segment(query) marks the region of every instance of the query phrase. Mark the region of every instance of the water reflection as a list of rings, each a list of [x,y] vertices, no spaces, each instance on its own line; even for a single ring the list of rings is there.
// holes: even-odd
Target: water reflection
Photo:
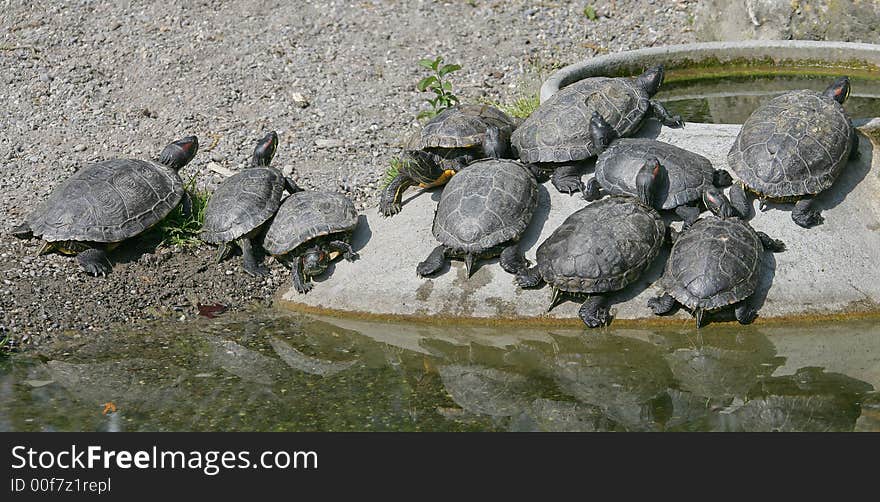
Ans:
[[[507,329],[412,326],[334,320],[330,322],[258,312],[241,316],[140,328],[131,332],[110,331],[91,337],[62,337],[36,354],[0,360],[0,430],[499,430],[522,431],[823,431],[880,430],[880,400],[869,382],[817,367],[817,356],[839,366],[841,358],[830,341],[826,355],[816,352],[817,337],[829,334],[839,341],[843,325],[867,339],[880,340],[880,323],[853,323],[806,327],[811,356],[799,353],[782,328],[717,326],[700,330],[606,330],[597,334],[577,330]],[[880,377],[880,342],[875,342],[876,357],[860,360],[854,371],[864,378]],[[813,363],[796,368],[787,367],[788,353],[779,354],[774,339],[781,340],[793,359]],[[116,404],[118,412],[102,414],[107,402]]]
[[[834,80],[835,76],[819,75],[792,75],[784,74],[771,76],[758,74],[750,76],[731,76],[666,82],[656,96],[672,113],[681,115],[685,121],[724,124],[742,124],[760,104],[786,91],[800,89],[810,89],[821,92]],[[852,93],[843,106],[852,119],[880,117],[880,79],[861,74],[851,75]]]

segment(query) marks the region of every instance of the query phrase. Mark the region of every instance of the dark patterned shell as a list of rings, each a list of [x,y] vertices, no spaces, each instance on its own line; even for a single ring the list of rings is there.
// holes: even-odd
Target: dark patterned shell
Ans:
[[[275,256],[286,254],[302,244],[314,238],[339,232],[348,232],[354,229],[358,220],[358,214],[352,202],[345,196],[337,193],[306,191],[291,194],[281,205],[265,236],[263,247],[270,253]]]
[[[619,290],[636,280],[658,255],[665,239],[665,225],[658,212],[641,204],[634,198],[613,196],[588,205],[569,216],[539,247],[536,254],[540,274],[547,283],[564,291],[573,292],[598,293]]]
[[[538,185],[533,175],[520,162],[500,159],[488,159],[475,162],[454,176],[444,189],[434,218],[433,233],[436,239],[446,246],[465,253],[480,253],[505,242],[518,239],[530,222],[537,204]]]
[[[27,218],[34,235],[50,242],[71,240],[107,243],[125,240],[141,233],[161,220],[177,206],[184,194],[183,183],[176,171],[169,167],[155,162],[130,159],[114,159],[90,165],[78,171],[54,190],[46,202]]]
[[[689,308],[716,309],[741,301],[752,295],[758,285],[764,250],[760,238],[749,225],[736,218],[722,219],[711,217],[698,221],[677,238],[667,262],[662,284],[666,291],[678,301]]]
[[[216,244],[233,241],[262,225],[279,209],[284,188],[284,177],[280,171],[270,166],[248,168],[223,181],[213,194],[208,203],[201,235],[202,240]]]
[[[818,193],[830,187],[847,161],[855,131],[842,106],[834,100],[813,91],[801,90],[780,95],[760,106],[745,122],[728,155],[729,166],[745,184],[757,193],[773,198],[784,198]]]
[[[548,99],[514,131],[511,141],[523,162],[563,162],[583,160],[596,155],[590,132],[590,119],[595,110],[623,137],[636,131],[650,106],[649,97],[645,90],[635,85],[634,80],[629,78],[615,78],[595,77],[582,80],[565,87]]]
[[[490,126],[497,126],[501,132],[502,139],[508,138],[515,127],[514,121],[505,113],[489,105],[461,105],[446,109],[426,123],[422,130],[414,138],[410,145],[415,149],[438,148],[466,148],[483,145],[486,129]]]
[[[654,156],[666,170],[666,174],[655,194],[655,207],[668,210],[701,199],[703,191],[713,184],[714,169],[710,161],[701,155],[685,150],[670,144],[650,139],[632,138],[625,138],[616,141],[597,158],[595,173],[597,180],[604,189],[615,195],[637,195],[635,180],[647,157]]]

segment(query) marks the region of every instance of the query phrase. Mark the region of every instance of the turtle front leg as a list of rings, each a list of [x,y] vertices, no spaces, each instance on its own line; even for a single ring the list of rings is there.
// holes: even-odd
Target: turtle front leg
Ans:
[[[583,192],[583,198],[588,201],[594,201],[600,199],[602,195],[601,194],[600,185],[598,181],[594,175],[587,183]]]
[[[654,100],[650,100],[650,103],[652,114],[657,118],[665,125],[669,127],[684,127],[684,123],[679,115],[671,115],[668,111],[659,101]]]
[[[566,164],[556,168],[551,177],[551,181],[555,188],[561,193],[571,194],[579,191],[583,192],[585,189],[583,182],[581,180],[581,167],[576,164]]]
[[[184,190],[184,194],[181,201],[182,209],[182,215],[184,219],[191,219],[193,212],[193,206],[192,197],[188,190]]]
[[[853,129],[852,137],[851,142],[851,149],[849,159],[854,160],[860,158],[859,143],[860,145],[859,134]]]
[[[298,256],[294,259],[291,269],[292,281],[294,289],[298,292],[302,294],[308,293],[313,288],[312,284],[304,274],[303,267],[302,257]]]
[[[342,253],[344,259],[350,262],[355,260],[359,258],[359,255],[352,248],[347,242],[343,241],[336,240],[328,243],[327,246],[333,250],[337,251]]]
[[[530,263],[524,256],[517,243],[513,243],[504,249],[500,256],[499,262],[503,270],[513,275],[517,275],[528,270]]]
[[[251,240],[247,237],[242,237],[236,241],[242,251],[243,265],[244,270],[250,275],[254,277],[264,277],[269,275],[269,269],[265,266],[259,263],[256,259],[253,252],[253,246]]]
[[[221,243],[218,247],[214,258],[214,262],[218,264],[222,262],[229,254],[231,250],[231,246],[227,243]]]
[[[400,212],[402,208],[402,199],[403,193],[406,189],[414,184],[413,180],[406,176],[398,174],[383,191],[379,205],[379,210],[380,214],[387,217],[392,216]]]
[[[285,185],[285,189],[291,194],[299,192],[305,190],[300,187],[289,177],[285,177],[284,180]]]
[[[670,313],[674,308],[678,302],[672,296],[666,293],[661,296],[649,299],[647,305],[655,315],[662,315]]]
[[[542,286],[544,283],[543,279],[540,275],[537,264],[536,266],[523,270],[515,275],[515,281],[520,288],[534,288]]]
[[[580,318],[589,328],[596,328],[607,325],[610,322],[609,309],[605,303],[605,299],[604,295],[590,295],[581,306],[578,312]]]
[[[432,274],[438,271],[444,264],[446,260],[446,246],[440,245],[434,249],[426,259],[418,264],[417,269],[417,273],[421,278]]]
[[[26,222],[12,228],[10,234],[15,237],[19,239],[25,239],[25,240],[33,238],[33,232],[29,226]]]
[[[744,186],[740,183],[732,185],[729,191],[729,199],[731,204],[742,219],[746,220],[750,218],[752,213],[752,199],[747,195]]]
[[[752,323],[758,314],[751,297],[750,297],[737,304],[734,311],[737,321],[743,325]]]
[[[701,210],[697,207],[693,206],[682,205],[675,208],[675,212],[683,221],[683,229],[687,229],[696,222],[699,218]]]
[[[804,228],[809,228],[816,225],[821,224],[824,220],[819,210],[813,209],[813,204],[814,200],[811,196],[797,201],[791,214],[792,220],[798,225]]]
[[[758,231],[757,234],[761,241],[763,248],[768,251],[777,252],[781,252],[786,249],[785,245],[781,240],[773,239],[768,235],[764,232]]]
[[[105,276],[111,272],[112,268],[105,250],[101,248],[90,248],[77,253],[77,259],[82,269],[88,274],[94,276]]]

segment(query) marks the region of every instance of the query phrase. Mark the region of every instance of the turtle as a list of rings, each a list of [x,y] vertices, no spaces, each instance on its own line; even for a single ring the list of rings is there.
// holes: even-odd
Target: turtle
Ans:
[[[714,168],[708,159],[701,155],[658,140],[643,138],[627,138],[615,139],[616,135],[610,125],[595,111],[591,121],[592,141],[601,151],[596,162],[594,177],[589,180],[583,197],[588,200],[596,200],[601,196],[600,187],[612,195],[638,195],[635,183],[637,173],[647,157],[656,157],[664,168],[666,175],[654,197],[654,208],[674,211],[684,222],[685,228],[699,218],[703,191],[711,187],[726,187],[732,185],[732,178],[726,170]]]
[[[309,278],[322,274],[327,268],[332,260],[341,254],[348,261],[355,261],[359,255],[351,248],[351,239],[358,222],[358,214],[352,201],[342,194],[316,191],[299,191],[287,197],[278,210],[267,231],[263,243],[263,248],[291,270],[293,285],[297,292],[305,294],[313,288]]]
[[[433,235],[440,243],[417,268],[418,275],[423,277],[438,272],[448,258],[459,258],[464,259],[467,277],[473,275],[475,259],[500,256],[500,265],[508,273],[515,274],[529,267],[518,245],[519,238],[528,226],[538,202],[538,183],[530,167],[515,160],[505,159],[486,159],[473,162],[453,178],[443,192],[437,206],[432,229]]]
[[[791,91],[776,97],[759,106],[744,123],[727,156],[729,166],[742,182],[731,187],[730,196],[732,204],[743,217],[750,216],[751,201],[745,190],[755,193],[762,201],[761,208],[765,209],[767,200],[786,202],[796,201],[791,216],[796,225],[807,228],[823,223],[821,212],[813,206],[814,196],[831,187],[849,159],[858,156],[858,135],[842,105],[850,94],[850,81],[846,76],[836,79],[823,93],[807,90]]]
[[[654,261],[665,241],[666,226],[659,213],[652,207],[653,195],[663,175],[663,169],[657,158],[647,158],[639,173],[637,179],[639,198],[624,196],[612,196],[590,204],[570,215],[539,247],[536,253],[537,265],[515,276],[516,281],[521,288],[534,288],[546,283],[552,287],[553,292],[549,312],[566,296],[586,296],[578,312],[579,317],[590,329],[606,325],[610,321],[606,293],[622,289],[635,281]]]
[[[253,252],[253,241],[264,228],[266,222],[273,216],[280,206],[283,192],[295,193],[301,190],[290,178],[286,178],[278,169],[270,166],[278,144],[277,132],[271,131],[260,140],[255,148],[250,167],[224,180],[210,198],[205,211],[205,217],[200,236],[203,241],[219,245],[215,261],[219,263],[227,256],[234,242],[238,245],[242,252],[244,270],[252,276],[264,276],[268,274],[268,269],[256,261]]]
[[[598,112],[622,138],[638,130],[643,119],[650,113],[659,118],[664,125],[679,127],[683,126],[682,118],[670,114],[660,102],[650,99],[660,87],[664,77],[663,66],[654,66],[635,78],[590,77],[576,82],[563,88],[540,105],[511,135],[511,145],[522,162],[537,163],[546,169],[553,169],[551,180],[558,191],[569,194],[584,190],[584,185],[580,178],[584,161],[597,155],[598,151],[592,140],[590,122],[593,113]]]
[[[420,131],[408,140],[396,175],[383,190],[378,211],[384,216],[392,216],[401,210],[403,192],[413,184],[424,188],[440,186],[446,183],[450,177],[474,160],[488,157],[497,158],[510,157],[510,136],[515,126],[514,120],[503,112],[489,105],[458,105],[446,109],[426,123]]]
[[[53,190],[48,199],[27,217],[25,222],[13,229],[12,235],[21,238],[41,237],[45,242],[38,254],[56,251],[77,256],[78,263],[87,274],[95,276],[109,274],[112,269],[107,253],[121,242],[141,234],[163,219],[182,202],[185,214],[191,214],[192,202],[177,171],[190,162],[198,150],[198,138],[189,136],[167,144],[156,161],[118,158],[85,166]]]
[[[680,235],[673,234],[674,243],[660,282],[663,294],[648,301],[648,305],[656,315],[669,314],[678,302],[690,309],[696,320],[697,329],[703,326],[703,314],[735,304],[735,317],[742,324],[749,324],[758,316],[753,295],[759,283],[760,273],[765,251],[780,252],[785,250],[784,243],[754,229],[744,220],[736,216],[731,216],[730,203],[721,191],[713,188],[704,192],[704,203],[715,215],[698,221]]]

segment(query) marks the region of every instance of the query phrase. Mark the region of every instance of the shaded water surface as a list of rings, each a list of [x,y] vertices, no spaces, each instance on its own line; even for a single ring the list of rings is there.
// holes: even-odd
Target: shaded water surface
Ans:
[[[714,78],[679,80],[665,83],[656,97],[673,113],[681,115],[685,121],[724,124],[742,124],[760,104],[778,95],[791,90],[809,89],[821,92],[833,82],[835,77],[826,75],[782,75],[727,76]],[[863,75],[851,75],[851,94],[843,106],[852,119],[880,117],[880,77],[873,78]]]
[[[825,431],[880,430],[880,322],[868,321],[823,324],[763,326],[713,325],[698,333],[687,324],[678,329],[611,329],[587,333],[581,330],[427,326],[299,317],[260,311],[191,323],[164,323],[130,330],[62,337],[35,353],[0,359],[0,430],[55,431],[227,430],[328,431],[365,430],[657,431],[664,430],[735,431]]]

